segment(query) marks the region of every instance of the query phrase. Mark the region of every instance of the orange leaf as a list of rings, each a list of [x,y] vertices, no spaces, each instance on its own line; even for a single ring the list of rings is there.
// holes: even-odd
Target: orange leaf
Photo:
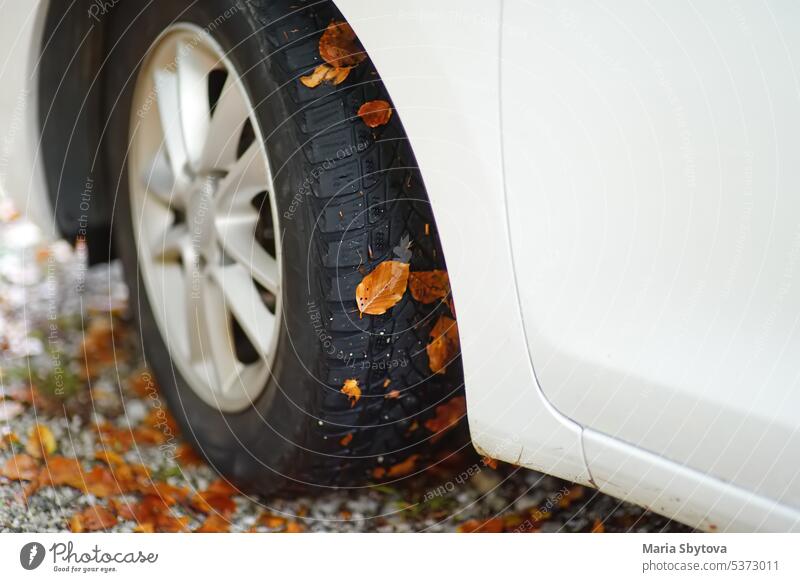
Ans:
[[[25,448],[30,455],[36,458],[43,458],[53,453],[57,447],[55,439],[51,431],[47,426],[37,423],[31,429],[28,436],[28,441]]]
[[[366,54],[360,44],[354,32],[348,23],[331,21],[319,41],[319,51],[322,58],[330,65],[337,67],[351,67],[357,65],[366,59]]]
[[[359,311],[370,315],[381,315],[400,301],[407,287],[409,274],[409,264],[391,260],[381,263],[358,284],[356,291],[356,298]]]
[[[109,497],[120,492],[120,488],[119,484],[112,473],[106,467],[100,466],[95,466],[88,472],[84,474],[84,482],[80,488],[86,492],[94,495],[97,497]]]
[[[591,529],[591,533],[605,533],[605,528],[603,523],[599,518],[595,518],[594,522]]]
[[[362,104],[358,110],[357,114],[368,127],[373,128],[387,124],[391,118],[392,112],[391,104],[384,100],[373,100]]]
[[[458,354],[460,347],[458,331],[456,321],[447,316],[442,315],[439,319],[430,333],[432,340],[428,345],[426,349],[428,356],[430,369],[435,373],[442,374],[446,372],[446,368]]]
[[[62,457],[51,457],[46,460],[46,465],[40,470],[39,480],[42,486],[48,485],[57,486],[66,485],[78,489],[83,488],[83,477],[81,465],[78,459]]]
[[[457,529],[458,533],[501,533],[503,530],[503,521],[499,518],[493,518],[486,521],[477,520],[475,519],[469,520],[459,525]]]
[[[111,450],[102,450],[95,452],[95,459],[104,463],[110,466],[121,465],[125,465],[125,462],[121,455]]]
[[[482,460],[482,461],[484,465],[496,470],[498,467],[498,461],[488,456],[484,456]]]
[[[194,530],[197,533],[228,533],[230,530],[230,523],[224,517],[216,514],[207,517],[200,527]]]
[[[400,391],[395,389],[391,391],[384,396],[385,399],[396,399],[400,397]]]
[[[203,460],[197,453],[192,446],[187,443],[181,443],[177,448],[175,456],[176,460],[182,465],[189,467],[201,466],[203,464]]]
[[[299,523],[295,521],[291,521],[286,524],[285,533],[301,533],[305,531],[305,528]]]
[[[348,433],[348,434],[341,438],[339,442],[341,446],[345,447],[349,445],[349,444],[353,439],[353,435],[352,433]]]
[[[270,513],[265,512],[258,518],[258,523],[268,528],[273,529],[283,528],[287,520],[283,517],[274,515]]]
[[[351,408],[355,406],[355,405],[361,397],[361,390],[358,384],[357,379],[346,379],[343,386],[340,391],[348,397],[351,405]]]
[[[425,422],[425,427],[435,434],[431,438],[431,442],[436,442],[448,430],[457,424],[466,412],[465,396],[457,396],[444,404],[436,407],[436,414],[434,418],[430,419]]]
[[[419,454],[413,454],[403,461],[386,469],[382,467],[379,467],[373,470],[373,476],[377,478],[384,478],[382,477],[394,478],[404,476],[414,471],[417,461],[420,456]]]
[[[409,276],[409,290],[413,298],[417,301],[424,304],[429,304],[441,299],[446,298],[450,292],[449,277],[447,271],[439,270],[433,270],[431,271],[425,271],[411,272]]]
[[[105,530],[111,527],[117,523],[117,518],[109,510],[102,506],[96,505],[86,508],[82,511],[72,516],[69,521],[70,530],[75,533],[87,532]]]
[[[341,84],[349,75],[351,67],[335,67],[325,64],[321,64],[316,67],[310,75],[299,77],[302,84],[309,88],[314,88],[325,82],[329,83],[335,86]]]
[[[39,473],[39,466],[37,461],[32,456],[24,454],[21,454],[10,457],[0,470],[0,475],[9,479],[17,481],[22,480],[34,480]]]

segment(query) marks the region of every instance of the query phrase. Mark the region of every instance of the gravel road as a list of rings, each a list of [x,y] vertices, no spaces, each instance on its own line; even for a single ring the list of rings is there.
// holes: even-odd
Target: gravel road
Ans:
[[[334,491],[310,498],[255,498],[229,488],[180,438],[143,365],[135,327],[126,311],[127,293],[118,264],[86,267],[85,254],[62,242],[43,241],[36,227],[5,214],[0,230],[0,465],[0,531],[35,532],[72,530],[145,531],[327,531],[344,532],[467,531],[552,532],[689,531],[684,526],[592,490],[522,468],[485,462],[471,450],[454,451],[426,472],[390,486]],[[57,463],[75,462],[80,469],[78,481],[55,477]]]

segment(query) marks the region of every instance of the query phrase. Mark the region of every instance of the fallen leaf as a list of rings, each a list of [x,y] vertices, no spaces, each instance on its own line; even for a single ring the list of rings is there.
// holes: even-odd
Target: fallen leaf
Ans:
[[[330,65],[337,67],[354,67],[366,59],[366,55],[350,25],[345,22],[338,22],[332,21],[328,26],[319,41],[319,48],[320,56]]]
[[[493,518],[486,521],[484,521],[473,519],[464,522],[457,527],[457,531],[460,533],[501,533],[503,530],[503,520],[499,518]]]
[[[47,426],[37,423],[31,429],[29,433],[25,449],[32,456],[41,459],[55,452],[57,447],[55,439],[51,431]]]
[[[442,437],[446,431],[455,426],[466,413],[466,402],[464,396],[457,396],[442,405],[436,407],[434,418],[430,419],[425,422],[425,427],[434,434],[431,438],[431,442],[434,443]]]
[[[383,397],[386,399],[396,399],[400,397],[400,391],[398,390],[392,390]]]
[[[83,511],[72,516],[69,521],[69,528],[74,533],[91,532],[93,531],[106,530],[117,523],[117,517],[104,507],[97,505],[86,507]]]
[[[85,492],[103,498],[112,496],[121,492],[120,485],[108,468],[98,465],[83,474],[83,483],[79,488]]]
[[[488,456],[484,456],[482,460],[484,466],[487,466],[495,470],[498,468],[498,461]]]
[[[301,533],[305,531],[305,528],[299,523],[295,521],[291,521],[286,524],[285,533]]]
[[[460,349],[458,330],[456,321],[447,316],[442,315],[437,321],[430,333],[430,338],[433,340],[428,344],[426,349],[429,360],[429,366],[432,372],[439,374],[445,374],[446,368],[458,354]]]
[[[95,451],[95,459],[104,463],[110,466],[121,465],[125,465],[125,462],[122,456],[115,452],[110,450]]]
[[[114,363],[117,357],[125,359],[123,355],[119,353],[119,345],[122,338],[122,327],[118,323],[116,327],[108,317],[91,319],[84,335],[80,350],[84,366],[80,371],[84,379],[94,378],[106,367]]]
[[[197,453],[193,447],[187,443],[181,443],[177,448],[175,458],[181,465],[188,467],[195,467],[203,465],[204,461]]]
[[[336,86],[342,83],[348,76],[352,67],[333,67],[326,64],[322,64],[317,66],[311,74],[306,76],[301,76],[300,80],[302,84],[309,88],[314,88],[325,82]]]
[[[274,515],[270,513],[265,512],[258,518],[258,523],[270,529],[276,529],[283,528],[287,521],[284,517]]]
[[[407,287],[409,272],[409,264],[391,260],[381,263],[358,284],[356,291],[356,297],[358,308],[362,315],[365,313],[371,315],[381,315],[400,301]]]
[[[22,480],[32,480],[36,478],[40,470],[38,462],[32,456],[25,454],[18,454],[9,458],[0,470],[0,475],[9,479],[17,481]]]
[[[384,100],[372,100],[361,105],[358,110],[357,114],[368,127],[375,128],[387,124],[391,118],[392,112],[391,104]]]
[[[388,468],[379,467],[373,470],[373,476],[380,479],[384,477],[391,478],[395,478],[404,476],[414,471],[417,461],[420,456],[418,453],[411,455],[405,460]]]
[[[230,530],[230,524],[227,519],[217,514],[209,515],[200,527],[194,530],[197,533],[228,533]]]
[[[143,398],[148,397],[158,393],[158,387],[152,374],[148,369],[143,369],[133,374],[128,381],[129,386],[134,393]]]
[[[450,291],[449,277],[447,271],[441,270],[433,270],[431,271],[419,271],[410,273],[408,285],[410,293],[415,300],[424,304],[429,304],[441,299],[445,299],[449,295]]]
[[[361,397],[361,390],[358,384],[357,379],[346,379],[343,386],[339,391],[347,396],[351,405],[351,408],[355,406],[355,405]]]
[[[137,487],[137,491],[145,495],[153,496],[157,497],[169,506],[185,501],[189,495],[189,490],[184,487],[177,487],[165,482],[157,481],[150,481],[146,483],[141,484]]]
[[[341,438],[339,442],[341,446],[345,447],[348,446],[353,439],[353,435],[352,433],[348,433],[348,434]]]
[[[605,528],[603,523],[599,518],[595,518],[594,522],[591,529],[591,533],[605,533]]]

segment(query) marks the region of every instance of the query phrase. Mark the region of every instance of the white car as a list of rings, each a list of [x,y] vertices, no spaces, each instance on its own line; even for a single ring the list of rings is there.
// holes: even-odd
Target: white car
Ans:
[[[480,453],[597,488],[698,528],[713,531],[800,531],[800,48],[800,4],[791,0],[756,2],[431,0],[154,0],[13,1],[0,8],[0,118],[2,191],[52,235],[84,239],[94,260],[122,258],[148,361],[187,434],[219,470],[254,490],[359,486],[421,470],[443,435],[462,415],[463,389],[471,440]],[[447,271],[452,295],[424,285],[433,270]],[[364,48],[349,52],[346,22]],[[378,111],[361,119],[365,102]]]

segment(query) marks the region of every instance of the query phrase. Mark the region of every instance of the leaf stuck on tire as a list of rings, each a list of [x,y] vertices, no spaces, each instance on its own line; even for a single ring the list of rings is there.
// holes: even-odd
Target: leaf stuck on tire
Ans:
[[[361,390],[356,379],[346,379],[340,391],[340,392],[346,395],[350,402],[352,409],[361,397]]]
[[[334,67],[354,67],[366,59],[366,55],[350,25],[345,22],[338,22],[332,21],[328,26],[319,41],[319,51],[322,58],[330,65]]]
[[[351,67],[333,67],[326,64],[321,64],[315,68],[313,72],[309,75],[299,77],[302,84],[309,88],[315,88],[324,82],[329,83],[335,86],[343,82],[349,75]]]
[[[407,288],[409,275],[409,264],[392,260],[382,262],[360,282],[356,289],[356,300],[360,314],[381,315],[400,301]]]
[[[392,112],[391,104],[384,100],[372,100],[361,105],[358,110],[357,114],[368,127],[375,128],[387,124],[391,118]]]
[[[429,365],[432,372],[439,374],[444,374],[447,367],[457,355],[459,350],[459,339],[457,322],[448,316],[442,315],[438,320],[430,333],[431,340],[426,349],[429,360]]]
[[[434,270],[430,271],[425,271],[411,272],[409,275],[409,289],[413,298],[417,301],[423,304],[429,304],[441,299],[445,298],[449,295],[450,291],[449,277],[447,271],[441,270]]]

